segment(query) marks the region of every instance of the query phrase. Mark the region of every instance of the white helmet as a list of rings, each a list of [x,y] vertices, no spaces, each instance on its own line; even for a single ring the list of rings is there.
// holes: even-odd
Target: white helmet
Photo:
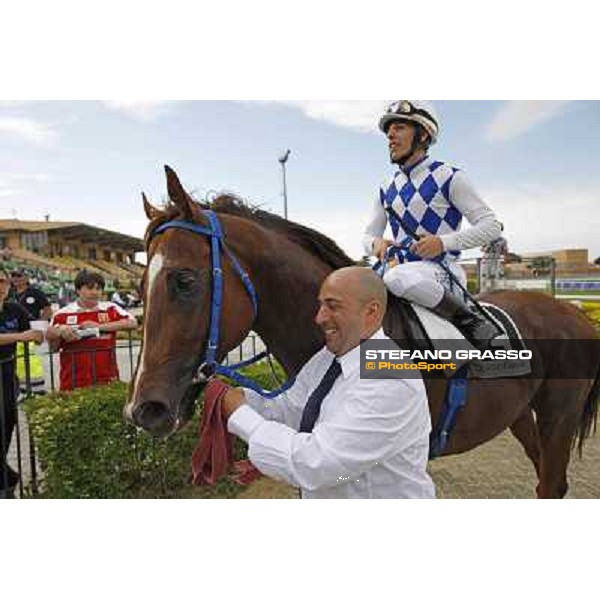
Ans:
[[[388,126],[394,121],[401,120],[415,122],[421,124],[430,136],[432,145],[436,142],[439,133],[440,123],[435,109],[432,103],[426,100],[399,100],[392,103],[380,120],[379,127],[383,133],[387,133]]]

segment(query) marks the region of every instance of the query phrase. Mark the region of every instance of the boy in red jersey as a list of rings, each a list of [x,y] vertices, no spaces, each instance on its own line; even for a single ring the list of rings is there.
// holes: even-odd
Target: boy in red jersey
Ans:
[[[60,390],[67,390],[107,383],[119,378],[115,351],[117,331],[136,329],[137,325],[135,318],[115,303],[101,301],[105,285],[104,277],[96,273],[81,271],[75,279],[74,284],[78,296],[77,300],[56,312],[53,317],[47,333],[47,339],[52,350],[60,349]]]

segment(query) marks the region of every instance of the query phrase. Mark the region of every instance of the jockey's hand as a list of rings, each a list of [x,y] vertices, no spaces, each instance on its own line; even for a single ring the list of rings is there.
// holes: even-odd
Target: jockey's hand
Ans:
[[[376,238],[373,243],[373,255],[376,256],[379,261],[383,262],[385,258],[385,254],[389,246],[393,245],[393,242],[380,238]]]
[[[425,259],[432,259],[442,254],[444,250],[443,242],[439,236],[423,235],[419,241],[414,243],[411,247],[411,252]]]

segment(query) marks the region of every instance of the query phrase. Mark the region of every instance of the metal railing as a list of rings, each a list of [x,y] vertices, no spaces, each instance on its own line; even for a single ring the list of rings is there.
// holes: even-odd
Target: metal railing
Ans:
[[[506,263],[503,258],[477,258],[476,265],[477,289],[478,293],[500,289],[535,290],[544,291],[555,297],[557,288],[556,267],[556,259],[551,256],[530,258],[522,257],[519,263]],[[518,264],[525,264],[528,271],[516,274],[512,266]]]
[[[36,457],[35,441],[24,413],[19,406],[22,401],[40,394],[45,394],[60,391],[59,379],[60,353],[66,351],[32,350],[33,344],[21,344],[22,351],[0,361],[0,461],[0,498],[16,496],[20,498],[37,495],[39,486],[38,477],[40,470]],[[95,365],[98,352],[114,352],[118,370],[118,381],[130,382],[133,377],[142,341],[133,337],[132,332],[127,332],[127,339],[117,339],[114,349],[106,350],[79,350],[79,354],[92,354],[91,361],[86,361],[86,368],[91,364],[91,372],[90,385],[97,383]],[[264,345],[256,333],[251,333],[242,344],[226,357],[225,364],[236,363],[252,358],[264,350]],[[78,360],[71,360],[71,383],[76,384],[82,380],[76,371]],[[14,471],[21,474],[17,486],[11,486]],[[34,371],[39,372],[40,364],[43,374],[41,381]],[[17,370],[21,376],[20,381],[16,380]]]
[[[23,418],[22,412],[18,409],[19,387],[16,377],[16,360],[14,355],[0,360],[0,499],[14,497],[16,491],[20,497],[24,497],[24,479],[20,474],[24,472],[25,462],[27,458],[29,488],[32,496],[37,494],[37,466],[34,443],[29,426]]]

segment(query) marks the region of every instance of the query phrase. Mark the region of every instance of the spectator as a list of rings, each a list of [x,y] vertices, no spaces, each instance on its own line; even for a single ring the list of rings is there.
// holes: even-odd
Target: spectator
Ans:
[[[7,300],[10,284],[10,278],[7,271],[0,269],[0,386],[2,397],[0,416],[0,498],[11,497],[14,489],[18,482],[19,474],[10,467],[7,462],[7,455],[16,421],[16,405],[18,382],[17,384],[15,357],[16,343],[34,341],[40,344],[43,340],[43,332],[30,330],[31,315],[21,306],[15,302]]]
[[[127,308],[127,303],[126,301],[121,295],[117,287],[111,296],[111,301],[116,304],[123,308]]]
[[[129,307],[136,308],[140,306],[141,304],[141,300],[136,290],[132,290],[132,291],[126,294],[127,302]]]
[[[14,289],[13,299],[20,304],[33,316],[34,320],[49,320],[52,312],[50,302],[44,293],[38,288],[31,285],[27,273],[22,270],[18,270],[11,273],[12,284]]]
[[[68,293],[67,289],[65,285],[61,283],[57,294],[57,302],[60,308],[62,308],[68,304]]]
[[[10,246],[6,246],[6,247],[2,249],[1,253],[3,260],[7,261],[11,261],[12,259],[12,250]]]
[[[52,313],[50,302],[42,290],[32,285],[27,273],[21,269],[11,272],[13,291],[12,298],[31,314],[34,320],[48,321]],[[29,382],[31,391],[35,393],[45,393],[44,387],[45,383],[42,361],[37,355],[29,350]],[[19,342],[17,349],[17,367],[22,393],[27,390],[25,359],[25,342]]]
[[[100,301],[105,287],[105,281],[101,275],[83,270],[77,274],[74,282],[78,300],[58,310],[53,317],[47,334],[47,338],[53,350],[60,348],[60,389],[67,390],[107,383],[119,378],[116,357],[116,331],[136,329],[137,325],[135,318],[115,303]]]

